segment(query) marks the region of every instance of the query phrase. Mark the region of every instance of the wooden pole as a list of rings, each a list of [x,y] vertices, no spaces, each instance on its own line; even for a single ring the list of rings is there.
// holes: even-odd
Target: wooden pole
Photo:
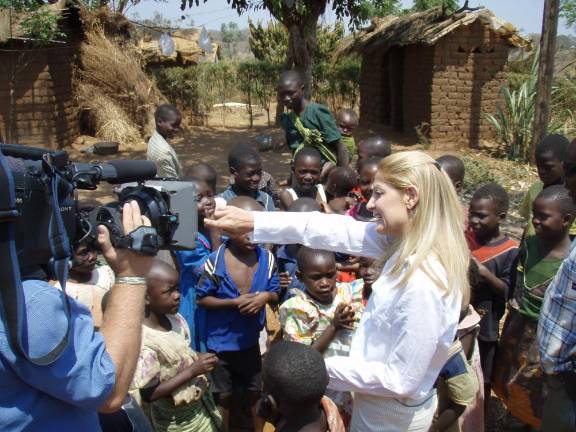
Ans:
[[[549,112],[554,69],[554,63],[559,12],[560,4],[560,0],[545,0],[544,9],[544,13],[540,46],[540,52],[538,74],[537,88],[531,148],[531,157],[534,162],[534,151],[537,144],[543,139],[547,132],[547,128],[549,120]]]

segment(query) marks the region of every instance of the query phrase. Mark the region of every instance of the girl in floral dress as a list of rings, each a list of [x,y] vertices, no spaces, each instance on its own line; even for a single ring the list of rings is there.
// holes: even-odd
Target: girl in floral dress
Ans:
[[[178,274],[174,268],[162,261],[156,260],[147,278],[146,307],[140,356],[132,385],[132,394],[135,399],[148,404],[149,416],[156,432],[214,432],[222,430],[222,421],[208,388],[208,381],[205,375],[215,367],[218,358],[212,354],[198,354],[190,348],[190,333],[185,320],[177,313],[180,303],[180,294],[178,288]]]

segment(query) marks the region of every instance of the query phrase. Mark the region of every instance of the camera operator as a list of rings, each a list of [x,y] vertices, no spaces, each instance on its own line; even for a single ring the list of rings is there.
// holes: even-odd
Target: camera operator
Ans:
[[[97,412],[113,412],[120,409],[127,393],[136,365],[140,347],[145,291],[144,279],[152,262],[152,257],[138,254],[127,249],[116,249],[112,246],[107,228],[98,226],[98,242],[105,258],[117,276],[99,332],[94,332],[92,319],[87,309],[70,298],[70,316],[68,321],[59,291],[46,282],[33,280],[23,282],[25,315],[23,347],[31,357],[51,351],[66,333],[69,324],[69,335],[66,347],[56,361],[41,367],[29,361],[10,346],[4,310],[0,306],[0,430],[79,431],[100,431]],[[143,225],[150,226],[150,221],[142,215],[135,201],[123,205],[122,215],[124,232],[128,233]]]

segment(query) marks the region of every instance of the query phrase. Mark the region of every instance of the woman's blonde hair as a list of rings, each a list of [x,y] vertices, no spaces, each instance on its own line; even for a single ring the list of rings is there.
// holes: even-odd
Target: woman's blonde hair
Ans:
[[[399,276],[407,262],[410,267],[399,283],[404,284],[418,268],[422,269],[446,294],[456,288],[462,292],[463,303],[467,304],[469,297],[468,269],[470,256],[464,234],[464,218],[463,209],[456,192],[449,178],[434,159],[424,153],[416,151],[408,151],[392,154],[381,161],[378,168],[377,178],[398,190],[404,191],[411,187],[418,189],[419,201],[411,211],[410,224],[404,237],[397,240],[385,253],[383,261],[387,260],[392,255],[398,252],[398,257],[391,269],[391,276]],[[431,255],[438,259],[446,271],[447,283],[443,282],[443,277],[435,273],[426,259]]]

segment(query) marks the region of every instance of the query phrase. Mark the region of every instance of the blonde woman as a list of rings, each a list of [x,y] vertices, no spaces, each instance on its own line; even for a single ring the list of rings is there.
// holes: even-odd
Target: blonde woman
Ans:
[[[448,350],[454,339],[462,306],[468,299],[467,273],[469,252],[464,238],[462,208],[450,180],[433,159],[421,152],[402,152],[388,157],[380,163],[368,209],[374,213],[377,221],[368,223],[356,221],[346,216],[311,213],[252,213],[229,207],[216,213],[217,220],[205,223],[232,233],[253,232],[255,242],[288,244],[299,243],[307,246],[380,259],[383,267],[353,340],[349,357],[333,357],[326,360],[332,390],[355,392],[351,430],[360,432],[383,431],[428,431],[436,408],[435,380],[448,358]]]

